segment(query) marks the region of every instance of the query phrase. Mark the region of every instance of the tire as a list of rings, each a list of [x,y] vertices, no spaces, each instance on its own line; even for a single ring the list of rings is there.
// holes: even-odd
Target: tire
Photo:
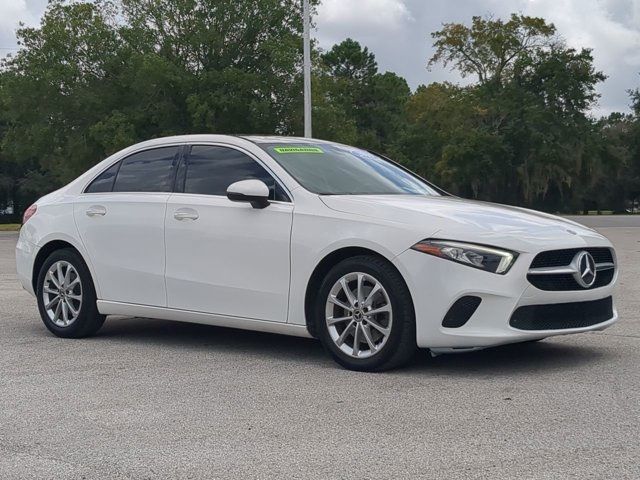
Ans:
[[[36,287],[38,307],[43,322],[48,330],[58,337],[69,338],[80,338],[93,335],[100,329],[106,317],[97,311],[95,288],[89,271],[84,261],[76,251],[71,249],[62,249],[53,252],[44,262],[39,272]],[[62,285],[57,281],[62,277]]]
[[[388,370],[402,366],[412,358],[417,350],[413,304],[407,286],[398,271],[384,259],[373,256],[364,255],[346,259],[337,264],[327,273],[320,286],[314,307],[314,320],[319,339],[337,363],[350,370],[374,372]],[[358,283],[362,285],[360,298],[358,299]],[[351,291],[351,299],[345,290],[344,285]]]

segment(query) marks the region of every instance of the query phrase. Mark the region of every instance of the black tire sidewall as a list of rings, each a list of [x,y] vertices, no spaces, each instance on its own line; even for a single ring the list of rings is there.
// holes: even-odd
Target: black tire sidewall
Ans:
[[[90,272],[81,256],[72,249],[62,249],[53,252],[44,262],[38,275],[36,290],[38,308],[43,322],[48,330],[60,337],[71,338],[77,338],[91,334],[100,327],[105,318],[97,311],[95,290]],[[52,322],[46,311],[43,296],[44,279],[47,271],[57,261],[67,261],[75,268],[79,275],[82,283],[82,302],[78,317],[69,327],[61,327]]]
[[[401,275],[390,265],[386,261],[375,257],[362,256],[346,259],[339,263],[328,272],[321,284],[316,299],[314,309],[314,319],[319,338],[324,346],[338,363],[344,367],[352,370],[369,371],[387,370],[401,347],[415,350],[415,319],[412,301],[407,287]],[[352,358],[339,349],[330,336],[325,319],[326,302],[330,291],[337,280],[346,274],[354,272],[361,272],[369,274],[381,282],[389,297],[393,311],[393,323],[389,338],[381,351],[372,357],[361,359]]]

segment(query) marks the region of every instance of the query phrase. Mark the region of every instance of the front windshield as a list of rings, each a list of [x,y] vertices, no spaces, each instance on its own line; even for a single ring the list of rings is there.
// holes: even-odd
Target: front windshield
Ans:
[[[305,188],[313,193],[333,195],[384,194],[440,195],[436,190],[423,181],[388,161],[367,151],[342,145],[325,143],[318,144],[308,143],[271,143],[259,145],[269,154],[292,176]]]

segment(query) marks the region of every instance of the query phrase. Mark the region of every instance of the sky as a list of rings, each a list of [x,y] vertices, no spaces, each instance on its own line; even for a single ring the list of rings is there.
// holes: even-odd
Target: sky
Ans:
[[[392,71],[406,78],[410,86],[415,89],[418,85],[447,80],[457,83],[463,80],[454,72],[439,66],[427,71],[426,64],[433,51],[430,33],[440,29],[443,23],[454,22],[469,23],[473,15],[501,17],[506,18],[511,12],[542,17],[556,25],[558,32],[572,48],[592,48],[596,67],[609,77],[598,89],[601,96],[599,103],[592,113],[597,116],[616,111],[629,111],[628,89],[640,87],[640,0],[323,0],[314,19],[317,28],[312,32],[320,47],[326,49],[350,36],[367,47],[375,54],[381,71]],[[19,21],[36,26],[46,6],[46,0],[0,0],[0,55],[16,49],[15,30]]]

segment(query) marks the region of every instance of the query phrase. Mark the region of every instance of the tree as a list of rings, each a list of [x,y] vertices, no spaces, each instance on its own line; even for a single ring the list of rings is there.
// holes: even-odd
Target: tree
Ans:
[[[38,27],[21,27],[17,32],[20,48],[17,54],[4,60],[0,77],[0,121],[1,147],[0,190],[6,182],[1,178],[18,178],[17,185],[24,190],[20,210],[34,197],[67,182],[109,154],[138,141],[164,135],[187,133],[293,133],[303,128],[297,112],[301,92],[302,32],[301,3],[296,0],[163,0],[79,1],[51,0]]]
[[[334,77],[366,83],[370,81],[378,71],[378,67],[374,54],[369,51],[367,47],[362,48],[358,42],[348,38],[339,44],[333,46],[331,50],[322,55],[322,61],[328,67],[329,73]]]
[[[590,148],[597,139],[593,122],[587,114],[598,98],[594,87],[606,77],[594,69],[591,52],[587,49],[577,51],[567,47],[556,35],[555,27],[539,18],[512,15],[508,21],[474,17],[471,26],[448,24],[440,31],[434,33],[436,52],[429,61],[430,66],[440,62],[455,67],[462,76],[477,74],[478,82],[465,88],[448,86],[435,90],[422,90],[421,95],[437,92],[447,118],[443,118],[442,135],[428,134],[429,139],[438,138],[439,147],[419,162],[432,164],[431,168],[452,190],[471,194],[475,197],[550,209],[574,209],[578,200],[574,193],[592,182],[591,173],[598,171],[593,164],[597,161]],[[450,94],[449,106],[443,92]],[[410,130],[417,134],[416,126],[411,124]],[[426,105],[423,100],[412,106]]]
[[[621,142],[628,147],[629,155],[627,166],[624,175],[626,195],[626,199],[631,201],[636,207],[640,207],[640,89],[628,91],[631,99],[631,108],[633,113],[627,117],[629,121],[628,132]]]
[[[121,45],[112,26],[114,10],[110,3],[67,3],[55,0],[50,3],[39,28],[22,27],[18,31],[20,50],[15,57],[7,57],[3,62],[0,80],[0,97],[2,122],[5,126],[2,139],[2,157],[16,165],[19,202],[15,205],[20,211],[40,193],[44,184],[49,191],[71,179],[88,166],[89,162],[96,162],[104,151],[91,135],[90,130],[93,124],[102,120],[105,110],[110,109],[110,72],[119,65],[118,53]]]
[[[505,173],[509,171],[510,154],[500,133],[496,131],[493,115],[483,104],[477,88],[471,87],[461,87],[447,83],[433,83],[428,86],[420,86],[407,104],[408,126],[397,147],[406,163],[424,177],[432,179],[448,190],[467,197],[500,199],[504,195]]]
[[[513,14],[508,21],[474,16],[470,27],[462,24],[452,23],[445,24],[443,29],[432,34],[436,51],[429,61],[428,67],[441,62],[447,67],[450,63],[463,77],[471,74],[476,74],[480,84],[493,82],[502,83],[504,77],[508,77],[514,64],[525,57],[531,57],[553,45],[556,31],[554,24],[547,24],[543,19]]]
[[[178,86],[182,112],[188,115],[184,122],[197,131],[226,133],[235,132],[290,132],[298,127],[292,124],[292,108],[301,90],[300,71],[302,40],[301,2],[294,0],[162,0],[158,1],[122,0],[124,14],[127,24],[123,30],[123,36],[131,45],[142,46],[142,53],[147,57],[156,58],[160,67],[167,63],[171,68],[166,74],[179,73],[171,87],[174,92]]]
[[[352,39],[346,39],[321,56],[322,65],[320,70],[324,78],[320,80],[319,85],[326,93],[328,102],[341,112],[343,117],[355,126],[356,134],[353,143],[362,147],[385,151],[391,148],[391,144],[396,141],[396,136],[404,124],[404,109],[410,94],[410,90],[405,80],[390,71],[383,74],[378,73],[375,57],[368,49]]]
[[[19,213],[35,198],[67,182],[109,154],[135,142],[164,135],[188,133],[302,133],[302,24],[300,0],[51,0],[39,26],[18,29],[19,53],[5,58],[0,68],[0,212],[13,202]],[[640,197],[640,89],[630,92],[633,112],[594,121],[588,114],[597,100],[596,86],[606,77],[594,69],[591,51],[567,48],[553,25],[539,18],[512,14],[507,20],[473,17],[470,26],[451,23],[433,34],[435,52],[428,65],[443,64],[478,80],[466,86],[435,82],[412,93],[404,79],[392,72],[379,72],[373,51],[349,38],[324,52],[313,46],[313,108],[315,136],[388,153],[453,192],[470,197],[530,206],[555,211],[612,207],[622,210],[629,200]]]

